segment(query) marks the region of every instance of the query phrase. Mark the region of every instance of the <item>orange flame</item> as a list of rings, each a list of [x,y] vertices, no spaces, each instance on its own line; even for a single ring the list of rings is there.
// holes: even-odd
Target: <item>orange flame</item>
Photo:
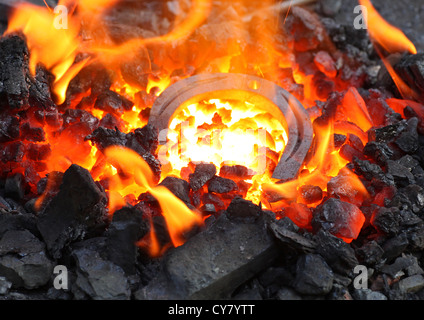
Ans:
[[[407,51],[415,55],[417,52],[416,48],[414,45],[405,35],[402,31],[388,23],[387,21],[383,19],[379,13],[375,9],[370,0],[359,0],[359,3],[367,8],[367,17],[366,22],[370,36],[385,49],[388,53],[403,52]]]
[[[129,149],[115,146],[112,146],[105,149],[104,153],[107,161],[119,171],[120,173],[133,182],[133,190],[139,194],[143,192],[148,192],[157,199],[162,210],[162,215],[164,216],[172,242],[175,247],[182,245],[184,242],[183,234],[193,226],[202,224],[203,220],[197,213],[192,211],[179,199],[166,188],[161,186],[155,186],[152,172],[148,164],[135,152]],[[110,197],[111,207],[110,205],[111,213],[124,203],[116,195],[123,190],[119,188],[120,182],[125,183],[118,173],[114,178],[115,182],[110,185],[110,192],[116,196]],[[120,203],[112,203],[117,200]]]

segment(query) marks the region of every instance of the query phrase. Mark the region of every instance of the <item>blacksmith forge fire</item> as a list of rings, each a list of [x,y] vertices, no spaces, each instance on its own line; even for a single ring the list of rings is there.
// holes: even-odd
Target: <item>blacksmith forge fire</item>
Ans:
[[[55,0],[38,3],[0,4],[8,12],[0,44],[0,299],[244,299],[424,299],[424,223],[424,56],[403,32],[384,20],[369,0],[350,1],[351,13],[359,4],[362,16],[343,25],[336,21],[345,1],[160,0],[147,2],[124,0]],[[69,276],[65,287],[57,284],[55,266],[64,266]],[[364,266],[369,276],[358,285],[356,266]],[[382,8],[391,2],[376,1]]]

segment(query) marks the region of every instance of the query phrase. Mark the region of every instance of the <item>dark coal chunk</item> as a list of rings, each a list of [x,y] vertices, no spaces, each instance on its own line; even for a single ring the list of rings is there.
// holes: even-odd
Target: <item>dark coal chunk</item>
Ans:
[[[123,269],[126,274],[135,274],[136,270],[137,250],[136,242],[144,236],[148,231],[149,227],[142,218],[142,212],[132,207],[124,207],[114,213],[112,220],[106,233],[107,238],[106,242],[108,257],[109,260]]]
[[[304,253],[310,253],[315,252],[316,247],[316,243],[314,240],[307,237],[299,233],[299,228],[288,218],[286,217],[274,222],[269,223],[269,228],[277,240],[280,246],[293,249],[296,251]]]
[[[396,207],[387,208],[383,207],[376,211],[371,218],[371,223],[377,230],[386,234],[393,235],[398,234],[403,231],[410,227],[418,225],[424,222],[412,212],[408,210],[400,210]]]
[[[419,265],[416,257],[412,255],[407,255],[396,258],[395,262],[391,264],[385,264],[381,269],[382,272],[389,275],[393,278],[396,278],[405,274],[412,276],[418,274],[423,274],[424,272]]]
[[[92,97],[90,98],[97,97],[101,93],[108,90],[112,83],[110,75],[108,70],[104,68],[101,64],[97,63],[91,63],[82,69],[70,82],[67,91],[67,102],[71,101],[74,96],[78,96],[78,94],[84,93],[91,89]]]
[[[383,258],[385,258],[389,260],[397,257],[404,252],[407,247],[408,247],[409,243],[407,235],[404,233],[402,233],[398,235],[390,238],[385,241],[382,245],[382,249],[384,250]]]
[[[20,110],[29,108],[29,88],[30,84],[29,63],[29,53],[25,37],[22,35],[13,34],[2,37],[0,40],[0,109],[4,109],[8,108]]]
[[[206,205],[207,204],[211,204],[215,207],[216,211],[219,211],[225,209],[225,204],[221,198],[218,195],[209,193],[204,193],[201,198],[201,202]]]
[[[292,9],[292,14],[288,16],[285,22],[284,26],[288,34],[291,38],[294,43],[294,47],[296,51],[303,52],[319,48],[325,40],[325,31],[317,16],[316,16],[311,12],[306,9],[300,7],[296,7]]]
[[[220,215],[218,219],[208,228],[192,237],[183,245],[168,251],[164,259],[164,270],[146,286],[135,293],[135,299],[221,299],[227,297],[254,275],[270,267],[279,253],[272,238],[267,231],[265,222],[261,218],[255,223],[241,223],[228,219],[226,215]]]
[[[235,197],[231,202],[227,209],[227,215],[230,220],[254,221],[261,215],[262,211],[260,207],[252,202],[239,197]]]
[[[412,117],[414,118],[410,118],[407,122],[407,125],[404,131],[396,138],[395,143],[403,152],[410,154],[414,153],[417,150],[419,146],[419,140],[417,128],[419,122],[418,118]]]
[[[196,165],[195,170],[193,173],[189,174],[189,183],[192,190],[197,191],[211,179],[215,176],[216,172],[216,168],[214,164],[201,163]]]
[[[63,119],[63,127],[67,127],[76,123],[81,122],[88,124],[91,129],[94,130],[99,126],[99,121],[100,120],[95,117],[89,112],[85,110],[79,109],[67,109],[64,113],[62,117]]]
[[[348,240],[356,239],[360,232],[365,219],[364,215],[356,205],[333,198],[330,198],[316,208],[312,222],[312,227],[317,231],[323,229],[338,237]]]
[[[359,261],[362,263],[366,264],[368,266],[372,266],[379,263],[384,253],[384,251],[381,247],[376,241],[372,240],[367,242],[363,245],[355,250],[357,256]]]
[[[152,124],[148,124],[142,128],[138,128],[132,132],[127,134],[127,138],[126,147],[130,148],[140,154],[148,152],[154,155],[156,152],[158,145],[158,130]]]
[[[410,170],[397,161],[388,160],[387,163],[387,172],[393,177],[397,187],[404,187],[410,184],[414,184],[415,180],[414,176],[410,171]]]
[[[11,213],[10,210],[1,209],[0,220],[0,238],[7,232],[13,230],[29,230],[33,235],[40,236],[36,225],[36,218],[33,214],[15,213]],[[0,204],[0,209],[2,206]]]
[[[51,84],[54,80],[54,76],[50,73],[42,66],[38,65],[36,69],[36,73],[34,78],[31,78],[31,85],[29,88],[29,104],[35,107],[47,110],[52,109],[56,109],[57,107],[52,98],[51,93]]]
[[[24,139],[30,141],[36,142],[40,142],[45,141],[45,134],[43,128],[39,127],[31,127],[29,123],[27,122],[21,125],[21,134]]]
[[[406,55],[400,59],[399,63],[395,64],[395,69],[401,78],[412,88],[418,93],[424,92],[424,54],[422,53],[412,55]],[[423,98],[422,95],[421,93],[421,98]]]
[[[322,199],[323,195],[322,189],[318,186],[308,185],[302,185],[299,189],[299,193],[303,201],[307,204],[311,204],[319,201]]]
[[[372,163],[367,160],[362,160],[356,159],[353,161],[356,172],[367,180],[369,181],[376,180],[380,181],[388,186],[394,186],[394,178],[390,175],[386,174],[379,165]]]
[[[368,131],[369,141],[374,141],[379,143],[382,142],[387,142],[385,143],[392,141],[400,135],[405,129],[407,127],[406,120],[404,120],[382,127],[376,128],[372,128]]]
[[[114,114],[121,114],[125,111],[131,110],[134,103],[121,95],[111,90],[107,90],[99,94],[95,102],[94,107],[101,110]]]
[[[115,128],[115,130],[102,127],[98,127],[93,133],[84,138],[87,140],[91,140],[95,144],[98,149],[102,151],[108,147],[113,145],[124,146],[127,140],[126,134],[122,132]]]
[[[14,287],[24,287],[28,289],[32,289],[40,287],[46,284],[50,280],[52,273],[54,264],[46,255],[44,243],[27,230],[11,230],[4,234],[0,241],[0,276],[6,277],[12,283]]]
[[[64,174],[60,190],[57,195],[53,198],[40,215],[38,221],[38,228],[47,246],[47,249],[54,258],[59,258],[62,253],[62,249],[71,242],[82,237],[93,228],[95,228],[104,223],[106,198],[104,193],[98,187],[87,170],[75,164],[69,167]]]
[[[222,165],[220,169],[219,176],[226,178],[239,180],[240,179],[244,180],[245,179],[249,179],[251,176],[247,167],[240,165],[232,165],[234,166],[226,165]]]
[[[392,159],[395,153],[393,150],[387,143],[383,142],[369,141],[365,146],[363,150],[364,155],[365,155],[375,160],[378,164],[382,165],[386,165],[387,160]]]
[[[325,260],[334,271],[340,274],[345,275],[349,275],[352,271],[355,266],[358,265],[358,261],[355,255],[355,252],[351,246],[342,240],[321,229],[314,238],[317,244],[317,251]]]
[[[77,266],[76,273],[77,276],[75,282],[71,287],[72,290],[76,299],[86,299],[88,298],[96,300],[129,300],[131,292],[128,280],[123,270],[118,266],[109,261],[103,259],[98,252],[84,248],[83,247],[82,249],[74,250],[72,254],[75,260]]]
[[[208,191],[211,192],[220,194],[229,192],[237,190],[238,188],[237,184],[232,180],[231,179],[223,178],[218,176],[214,176],[208,183]]]
[[[173,194],[186,203],[190,203],[190,199],[189,195],[190,191],[190,187],[188,182],[182,179],[176,177],[168,176],[162,181],[159,185],[163,186],[170,190]]]
[[[11,175],[6,179],[5,186],[5,196],[10,197],[17,200],[22,200],[24,196],[25,192],[24,177],[21,173],[17,173],[13,175]]]
[[[21,141],[17,141],[9,143],[3,144],[3,149],[0,155],[1,162],[5,163],[10,162],[20,162],[22,161],[25,154],[25,150],[26,150],[25,144]]]
[[[18,116],[10,115],[6,113],[0,113],[0,143],[11,141],[15,140],[15,139],[19,138],[20,134],[20,129],[19,122],[20,124],[20,119]]]
[[[301,294],[314,295],[324,295],[330,292],[333,286],[334,275],[333,272],[321,255],[317,254],[305,254],[298,259],[296,266],[296,276],[293,285],[294,289]]]
[[[396,193],[388,206],[391,207],[395,207],[406,210],[410,210],[414,213],[422,217],[421,209],[424,209],[424,189],[416,184],[412,184],[400,189]]]

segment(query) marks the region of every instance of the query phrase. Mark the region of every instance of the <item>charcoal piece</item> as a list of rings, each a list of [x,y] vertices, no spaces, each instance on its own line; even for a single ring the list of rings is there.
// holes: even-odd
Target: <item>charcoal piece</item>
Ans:
[[[419,53],[414,55],[411,54],[403,56],[400,60],[395,66],[395,70],[402,79],[417,93],[421,93],[421,99],[423,98],[422,93],[424,90],[424,53]]]
[[[100,120],[95,117],[89,112],[85,110],[79,109],[67,109],[64,113],[62,117],[63,119],[63,127],[65,128],[71,125],[75,124],[79,122],[83,122],[89,125],[91,131],[95,130],[99,125],[99,121]]]
[[[419,146],[419,140],[417,128],[419,122],[418,118],[413,117],[408,120],[407,121],[407,125],[405,129],[395,140],[395,144],[404,152],[410,154],[414,153],[418,148]]]
[[[12,213],[6,210],[2,210],[0,216],[0,239],[7,231],[18,230],[29,230],[33,235],[40,236],[36,226],[36,218],[33,214]]]
[[[102,127],[96,129],[90,134],[84,138],[93,142],[100,151],[104,151],[107,147],[115,145],[124,146],[127,140],[126,134],[118,130],[116,127],[115,130]]]
[[[404,233],[402,233],[398,235],[390,238],[385,241],[381,246],[384,251],[383,258],[385,258],[389,261],[397,257],[407,248],[409,243],[407,235]]]
[[[109,75],[109,71],[107,70],[101,65],[97,63],[91,63],[84,67],[69,83],[66,95],[66,102],[69,102],[80,94],[86,92],[91,89],[92,96],[96,97],[102,92],[106,91],[110,88],[111,84],[111,80]]]
[[[223,178],[219,176],[214,176],[213,178],[209,180],[208,185],[208,192],[220,194],[229,192],[237,190],[238,188],[237,184],[232,180],[231,179]]]
[[[25,144],[21,141],[16,141],[14,142],[8,143],[3,145],[4,148],[0,154],[0,159],[2,163],[13,162],[20,162],[22,161],[25,154],[25,150],[26,150]]]
[[[271,222],[269,225],[270,230],[277,240],[280,246],[287,247],[299,252],[306,253],[311,253],[315,251],[317,245],[315,241],[306,237],[302,235],[297,232],[297,228],[292,221],[288,218],[284,218],[275,222]]]
[[[364,160],[365,158],[364,154],[351,146],[352,145],[346,144],[340,148],[339,153],[341,157],[350,162],[352,162],[355,158],[359,159]]]
[[[363,176],[366,180],[371,181],[374,179],[380,181],[388,186],[394,186],[394,179],[392,176],[385,174],[381,167],[379,165],[372,163],[368,160],[364,160],[356,159],[353,162],[357,174]]]
[[[424,288],[424,277],[421,275],[414,275],[400,280],[395,287],[399,289],[401,292],[408,293],[415,293],[419,291]]]
[[[188,182],[182,179],[176,177],[168,176],[162,181],[159,185],[166,187],[168,189],[176,196],[181,200],[186,203],[190,203],[190,196],[189,198],[190,187]]]
[[[358,188],[353,185],[349,176],[343,175],[341,174],[332,178],[327,184],[327,191],[330,196],[335,197],[347,202],[360,206],[364,200],[364,196]]]
[[[21,127],[21,134],[24,139],[30,141],[36,142],[40,142],[45,141],[45,134],[43,128],[39,127],[30,127],[30,124],[26,122],[27,123],[22,124]]]
[[[146,91],[149,79],[149,75],[151,72],[150,60],[148,55],[138,54],[135,58],[130,61],[125,62],[121,63],[120,69],[123,78],[127,83],[136,88],[140,90]]]
[[[34,107],[47,110],[52,109],[57,109],[57,107],[53,100],[51,93],[51,84],[54,80],[54,75],[48,72],[43,66],[39,64],[36,68],[36,73],[34,78],[30,78],[31,80],[31,84],[29,88],[29,104]]]
[[[215,207],[212,203],[206,203],[200,207],[200,210],[204,216],[205,215],[215,214],[217,211]]]
[[[66,171],[63,176],[62,184],[58,193],[49,203],[44,210],[40,213],[38,221],[38,228],[47,246],[49,253],[55,258],[61,257],[62,250],[66,245],[75,240],[80,238],[91,229],[103,224],[105,216],[105,205],[106,199],[105,194],[101,191],[93,180],[88,170],[77,165],[73,164]]]
[[[349,275],[353,270],[355,266],[359,264],[359,263],[355,255],[355,252],[351,246],[342,240],[321,229],[314,238],[317,244],[316,252],[320,254],[334,271],[342,275]]]
[[[405,167],[397,161],[387,160],[387,173],[393,176],[395,182],[397,187],[406,187],[406,186],[411,184],[415,184],[415,180],[414,176],[410,171],[409,169]]]
[[[334,142],[334,146],[337,150],[338,149],[346,142],[347,138],[345,135],[339,134],[334,134],[333,137]]]
[[[20,173],[16,173],[16,174],[8,176],[5,183],[4,191],[5,196],[8,197],[12,198],[16,200],[22,200],[25,194],[24,176]]]
[[[260,207],[252,202],[239,197],[235,197],[231,202],[226,211],[227,215],[230,220],[239,221],[241,220],[247,222],[255,221],[261,215],[262,211]]]
[[[138,128],[131,132],[127,134],[127,138],[126,147],[130,148],[137,152],[137,153],[142,154],[148,152],[155,156],[158,145],[158,130],[152,124],[147,124],[142,128]]]
[[[393,279],[404,275],[411,276],[418,274],[423,274],[424,272],[420,266],[419,267],[418,261],[416,257],[412,255],[406,255],[397,258],[392,264],[386,264],[380,268],[381,272],[387,274],[393,278]]]
[[[372,266],[379,263],[384,253],[384,251],[381,247],[376,241],[372,240],[367,242],[363,245],[355,250],[357,256],[359,261],[364,264],[368,266]]]
[[[302,185],[299,189],[299,193],[302,200],[307,204],[311,204],[319,201],[322,199],[323,195],[322,189],[318,186],[308,185]]]
[[[323,229],[338,237],[351,240],[356,239],[360,232],[365,219],[364,215],[357,206],[334,198],[330,198],[316,208],[311,224],[315,231]]]
[[[106,243],[108,255],[108,259],[115,264],[123,269],[126,274],[135,274],[136,270],[137,249],[136,242],[142,238],[148,231],[148,225],[142,219],[142,212],[132,207],[124,207],[114,213],[112,220],[105,234],[107,238]]]
[[[417,230],[415,230],[411,231],[408,235],[409,244],[412,250],[417,250],[419,251],[423,249],[424,247],[424,227],[422,227]]]
[[[247,167],[240,165],[222,165],[220,169],[219,176],[230,179],[243,180],[251,178],[251,176]]]
[[[0,241],[0,276],[4,277],[10,281],[15,288],[23,287],[29,289],[37,288],[47,284],[51,277],[54,265],[53,261],[48,258],[45,251],[45,245],[37,238],[33,234],[26,230],[11,230],[4,234]]]
[[[94,300],[129,300],[131,293],[128,280],[123,270],[118,266],[109,261],[102,259],[97,252],[89,249],[81,248],[83,249],[74,250],[72,254],[76,262],[77,267],[76,272],[77,276],[75,282],[71,288],[74,292],[78,290],[84,293],[90,298]]]
[[[195,170],[193,173],[189,174],[189,182],[190,186],[193,191],[197,191],[211,179],[215,176],[216,172],[216,168],[214,164],[201,163],[196,165]]]
[[[125,124],[123,120],[120,118],[110,113],[107,113],[107,114],[103,116],[99,123],[99,127],[105,127],[103,128],[113,129],[117,128],[121,130],[123,130]]]
[[[370,141],[374,141],[378,143],[385,142],[389,142],[394,141],[396,137],[397,137],[404,131],[407,126],[406,120],[403,120],[383,127],[373,128],[371,128],[368,132],[368,140]]]
[[[107,90],[98,95],[94,105],[94,108],[102,110],[113,114],[120,115],[125,111],[129,111],[134,106],[133,102],[127,99],[121,95],[111,90]]]
[[[363,150],[364,155],[365,155],[375,160],[379,165],[383,165],[384,166],[389,159],[393,159],[395,153],[391,147],[386,143],[382,142],[370,141],[365,146]]]
[[[19,110],[23,110],[29,108],[29,88],[30,84],[29,61],[29,54],[25,36],[18,34],[11,34],[0,38],[0,111],[9,108]]]
[[[189,239],[185,244],[169,251],[163,258],[164,264],[164,270],[146,286],[135,293],[135,298],[152,300],[159,299],[219,299],[227,297],[239,286],[254,275],[269,267],[278,255],[278,251],[272,238],[268,233],[264,222],[261,218],[255,223],[242,223],[229,220],[225,215],[221,215],[210,227]]]
[[[420,217],[423,218],[421,211],[424,207],[424,189],[416,184],[412,184],[400,189],[399,189],[392,199],[388,205],[388,207],[396,207],[400,209],[409,210],[416,214]]]
[[[218,211],[225,209],[226,209],[225,203],[223,201],[218,195],[208,193],[204,193],[201,198],[201,202],[206,205],[206,204],[210,204],[214,205],[215,209]]]
[[[388,300],[388,298],[382,293],[377,291],[373,291],[370,289],[355,289],[352,294],[353,298],[356,300]]]
[[[393,235],[398,234],[403,231],[410,227],[424,224],[423,222],[419,217],[409,210],[402,209],[401,211],[398,207],[392,207],[388,208],[382,207],[377,211],[375,212],[371,218],[371,223],[378,231],[389,235]]]
[[[333,284],[334,276],[333,272],[321,255],[317,254],[306,254],[301,256],[300,256],[296,264],[296,276],[293,283],[293,287],[298,293],[309,295],[325,295],[331,291]]]
[[[291,13],[287,18],[284,25],[287,33],[290,37],[293,42],[296,51],[303,52],[319,48],[325,41],[326,36],[325,31],[318,18],[311,12],[304,8],[298,7],[294,7]]]
[[[18,116],[10,115],[6,113],[0,113],[0,143],[2,143],[15,140],[15,139],[19,138],[20,134],[20,119]]]

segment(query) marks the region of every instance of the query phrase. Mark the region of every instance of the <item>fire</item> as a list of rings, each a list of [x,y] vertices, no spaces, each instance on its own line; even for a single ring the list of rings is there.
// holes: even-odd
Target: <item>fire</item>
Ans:
[[[218,174],[225,165],[243,166],[249,173],[236,184],[246,188],[243,193],[244,198],[275,212],[277,216],[281,210],[301,228],[311,229],[312,209],[336,192],[331,187],[334,178],[344,187],[337,191],[337,197],[358,206],[370,196],[362,182],[347,166],[368,141],[368,131],[378,125],[356,87],[356,83],[347,83],[340,74],[336,61],[340,56],[316,49],[310,64],[304,68],[291,51],[297,45],[291,44],[284,48],[286,39],[276,36],[280,30],[274,20],[273,1],[267,0],[260,2],[239,1],[230,5],[217,5],[211,0],[192,0],[189,8],[180,8],[165,34],[155,34],[150,37],[135,37],[121,41],[113,40],[103,19],[120,2],[116,0],[75,1],[60,1],[69,11],[68,28],[59,30],[55,25],[55,14],[50,9],[22,3],[11,15],[7,33],[20,31],[26,36],[30,54],[30,67],[32,75],[36,74],[36,65],[41,64],[55,76],[53,87],[56,105],[69,110],[81,111],[94,122],[111,117],[115,127],[126,134],[146,125],[149,110],[156,98],[168,87],[180,79],[199,73],[226,72],[249,74],[272,80],[283,87],[291,88],[311,114],[314,128],[314,144],[297,178],[291,181],[276,181],[270,177],[288,141],[288,131],[280,122],[260,106],[241,100],[223,100],[217,95],[189,105],[172,118],[167,136],[167,144],[158,148],[158,155],[162,163],[161,181],[170,175],[185,179],[195,163],[213,163]],[[37,199],[36,207],[41,208],[47,192],[55,185],[55,176],[52,172],[64,172],[73,162],[90,170],[95,181],[107,181],[108,207],[110,214],[135,200],[141,193],[148,193],[158,201],[174,247],[184,244],[184,233],[196,226],[202,225],[204,217],[189,208],[166,188],[155,184],[150,166],[135,151],[122,147],[111,146],[102,152],[85,140],[95,126],[86,125],[79,117],[77,122],[66,126],[61,123],[53,126],[30,118],[31,125],[42,126],[50,149],[45,168],[37,172],[42,178],[49,174],[45,193]],[[110,72],[111,84],[107,89],[134,103],[127,108],[112,113],[95,107],[96,93],[90,88],[70,98],[67,91],[70,81],[84,69],[95,64],[103,66]],[[416,49],[401,31],[388,24],[376,11],[369,0],[359,0],[368,10],[368,30],[372,39],[388,53],[405,52],[416,53]],[[152,256],[160,255],[166,249],[159,244],[152,221],[150,233],[137,244],[147,247]],[[409,100],[389,99],[388,103],[395,111],[402,113],[405,106],[410,106],[421,116],[424,112],[421,105]],[[404,97],[413,100],[414,92],[401,81],[383,55],[378,51]],[[327,102],[334,91],[342,92],[325,115],[313,110],[317,102]],[[360,231],[365,219],[359,208],[353,228],[356,236]],[[307,68],[317,68],[322,78],[317,80]],[[342,135],[347,139],[336,146],[335,135]],[[251,82],[250,87],[255,90],[259,83]]]
[[[405,35],[402,31],[388,23],[387,21],[383,19],[379,13],[375,9],[370,0],[359,0],[359,3],[367,8],[367,17],[366,22],[370,36],[388,52],[390,53],[399,52],[404,52],[406,51],[414,54],[418,53],[414,45]]]
[[[119,196],[120,192],[130,192],[137,195],[141,193],[148,192],[158,201],[165,219],[172,242],[174,246],[179,246],[184,243],[183,233],[187,231],[193,226],[202,224],[203,220],[197,213],[192,211],[179,199],[166,188],[161,186],[155,186],[152,172],[147,163],[134,151],[125,148],[111,146],[104,151],[106,159],[118,172],[110,178],[111,180],[109,191],[110,195],[110,203],[111,213],[126,203]],[[121,187],[128,188],[124,191]]]

